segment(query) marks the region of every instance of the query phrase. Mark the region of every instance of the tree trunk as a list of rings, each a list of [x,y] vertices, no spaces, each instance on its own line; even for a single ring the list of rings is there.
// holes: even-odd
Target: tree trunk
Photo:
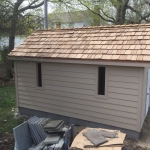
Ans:
[[[99,13],[100,15],[100,9],[98,5],[95,5],[94,8],[94,12],[99,15],[96,15],[95,15],[93,19],[95,19],[92,21],[94,21],[93,25],[96,26],[100,26],[100,20]]]
[[[127,5],[129,2],[129,0],[125,0],[125,2],[121,2],[118,0],[117,11],[116,18],[116,22],[117,26],[119,23],[121,25],[126,23],[125,14],[126,16]]]
[[[16,1],[18,2],[15,3],[12,17],[10,30],[9,41],[9,47],[7,53],[7,54],[11,52],[14,48],[15,40],[16,29],[18,16],[18,9],[20,5],[21,5],[24,0],[19,1],[19,0]],[[10,60],[6,59],[6,78],[8,78],[8,79],[13,77],[13,72],[12,68],[13,64],[12,60]]]
[[[119,3],[117,8],[116,19],[116,24],[118,25],[119,24],[123,24],[122,21],[123,23],[122,12],[122,4]]]

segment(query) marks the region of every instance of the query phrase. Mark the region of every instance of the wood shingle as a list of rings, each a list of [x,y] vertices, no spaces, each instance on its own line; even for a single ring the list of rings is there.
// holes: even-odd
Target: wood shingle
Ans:
[[[21,45],[13,50],[9,55],[11,57],[33,57],[54,58],[68,59],[103,60],[110,60],[133,61],[150,61],[150,24],[138,24],[136,25],[131,25],[103,26],[79,28],[67,29],[58,29],[42,30],[36,31],[29,36]]]

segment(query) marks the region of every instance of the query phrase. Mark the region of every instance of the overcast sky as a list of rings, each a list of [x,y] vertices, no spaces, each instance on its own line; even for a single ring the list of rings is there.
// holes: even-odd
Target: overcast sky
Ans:
[[[50,13],[54,11],[55,10],[55,6],[50,2],[48,2],[48,13]],[[25,0],[22,4],[22,6],[27,6],[29,4],[29,0]],[[40,7],[43,9],[43,14],[44,12],[44,5]]]

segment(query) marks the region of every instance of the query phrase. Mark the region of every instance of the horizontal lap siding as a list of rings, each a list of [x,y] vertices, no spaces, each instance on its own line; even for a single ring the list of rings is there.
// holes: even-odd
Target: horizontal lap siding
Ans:
[[[137,122],[138,93],[139,91],[139,75],[140,70],[139,68],[119,67],[109,67],[108,72],[108,78],[107,99],[100,99],[95,96],[95,70],[96,66],[59,64],[43,63],[43,80],[44,90],[39,90],[35,88],[35,65],[32,63],[21,63],[17,64],[18,93],[19,102],[19,106],[48,112],[53,113],[59,114],[67,116],[96,122],[125,128],[133,130],[136,130]]]

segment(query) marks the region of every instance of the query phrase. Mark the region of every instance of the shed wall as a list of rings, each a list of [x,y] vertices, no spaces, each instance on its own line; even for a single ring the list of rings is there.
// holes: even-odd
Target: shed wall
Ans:
[[[18,101],[18,106],[21,107],[38,110],[71,117],[95,122],[110,125],[127,129],[140,132],[141,118],[139,117],[141,110],[141,96],[142,92],[140,87],[142,79],[142,73],[144,69],[140,68],[124,67],[107,66],[108,70],[107,93],[107,98],[105,99],[100,98],[96,97],[95,92],[96,87],[95,85],[97,81],[96,76],[96,69],[99,66],[91,65],[62,64],[56,63],[42,63],[43,81],[43,88],[37,88],[35,82],[35,62],[16,62],[17,89]]]

